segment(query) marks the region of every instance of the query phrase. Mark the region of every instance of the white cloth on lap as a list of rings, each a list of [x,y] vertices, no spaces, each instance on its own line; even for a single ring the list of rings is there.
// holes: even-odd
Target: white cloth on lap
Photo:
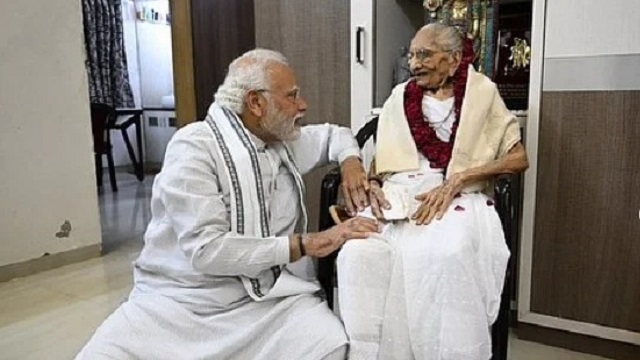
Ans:
[[[365,241],[348,241],[338,255],[338,288],[341,314],[350,340],[350,359],[488,360],[491,355],[490,327],[497,317],[509,252],[505,243],[500,221],[491,201],[486,195],[478,192],[466,194],[456,198],[442,219],[421,227],[410,221],[398,221],[386,225],[381,235]],[[422,169],[416,172],[405,173],[406,187],[413,196],[429,190],[443,181],[442,174],[429,170],[427,160],[421,159]],[[423,172],[423,177],[413,176]]]

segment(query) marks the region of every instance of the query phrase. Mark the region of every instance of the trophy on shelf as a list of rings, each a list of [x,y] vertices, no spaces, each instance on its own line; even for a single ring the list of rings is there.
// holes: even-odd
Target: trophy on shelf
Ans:
[[[513,110],[525,110],[528,106],[528,98],[530,74],[531,48],[531,17],[530,8],[515,8],[510,10],[501,17],[497,41],[496,58],[493,79],[498,86],[500,93],[508,107]]]

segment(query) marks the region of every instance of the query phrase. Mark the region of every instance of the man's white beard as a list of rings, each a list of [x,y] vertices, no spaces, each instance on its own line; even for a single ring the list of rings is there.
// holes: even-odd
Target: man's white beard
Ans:
[[[290,141],[298,139],[301,135],[300,126],[296,125],[298,119],[302,117],[302,115],[298,115],[293,119],[291,119],[285,114],[281,110],[277,109],[273,101],[268,101],[268,117],[261,122],[261,126],[264,131],[275,138],[281,141]]]

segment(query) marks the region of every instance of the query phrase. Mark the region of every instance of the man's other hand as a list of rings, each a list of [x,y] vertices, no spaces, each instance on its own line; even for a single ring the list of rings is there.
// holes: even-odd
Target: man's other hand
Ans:
[[[341,165],[341,176],[342,178],[341,185],[347,209],[350,215],[353,216],[359,211],[363,211],[365,207],[369,205],[368,194],[369,188],[369,184],[366,173],[361,161],[358,157],[353,156],[344,160]]]

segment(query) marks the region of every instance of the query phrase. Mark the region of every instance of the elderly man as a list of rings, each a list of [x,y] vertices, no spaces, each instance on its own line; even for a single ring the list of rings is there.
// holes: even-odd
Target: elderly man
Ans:
[[[328,125],[300,127],[299,121],[308,107],[297,86],[295,74],[280,53],[259,49],[248,52],[232,62],[223,85],[218,89],[205,121],[187,126],[176,133],[167,148],[163,169],[154,182],[151,204],[152,218],[145,235],[145,245],[134,266],[135,285],[128,299],[98,329],[77,359],[345,359],[347,339],[343,327],[318,295],[319,289],[309,257],[323,257],[339,247],[348,239],[365,238],[379,230],[373,219],[355,219],[324,232],[307,234],[302,175],[316,167],[340,161],[348,195],[354,207],[363,207],[366,201],[367,179],[358,157],[359,151],[349,129]]]
[[[408,59],[413,76],[408,82],[398,85],[384,104],[379,123],[371,186],[371,207],[360,215],[380,218],[386,224],[382,232],[365,242],[347,242],[338,256],[339,295],[340,309],[350,341],[350,359],[374,359],[485,360],[491,357],[490,327],[496,318],[509,254],[499,220],[492,201],[492,179],[498,174],[523,172],[528,166],[526,153],[521,143],[518,123],[505,106],[494,83],[472,69],[473,45],[454,28],[440,24],[431,24],[418,31],[411,43]]]

